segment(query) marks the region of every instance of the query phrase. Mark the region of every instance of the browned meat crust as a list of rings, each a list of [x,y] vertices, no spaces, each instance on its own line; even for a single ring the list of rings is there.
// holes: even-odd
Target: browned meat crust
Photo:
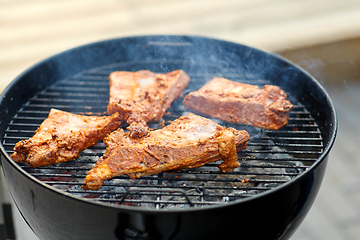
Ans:
[[[120,128],[104,139],[104,141],[108,147],[104,155],[98,160],[96,164],[88,173],[85,180],[86,186],[82,186],[85,189],[98,190],[102,185],[104,181],[116,176],[127,175],[133,179],[146,175],[155,174],[161,172],[178,170],[190,168],[196,168],[208,163],[223,159],[225,161],[218,166],[222,172],[231,171],[235,168],[240,166],[236,152],[246,148],[247,142],[250,138],[248,132],[223,127],[208,119],[190,113],[186,116],[181,117],[162,129],[149,132],[148,136],[141,138],[132,138]]]
[[[14,148],[14,152],[11,156],[12,159],[17,162],[27,162],[32,167],[46,166],[63,162],[69,161],[77,157],[80,152],[102,140],[105,136],[119,127],[120,127],[121,123],[118,113],[114,114],[111,116],[86,116],[78,115],[54,109],[51,109],[48,116],[39,127],[36,131],[34,136],[27,140],[23,140],[17,143]]]
[[[187,86],[190,79],[186,73],[181,70],[177,70],[164,74],[157,74],[147,70],[140,71],[134,72],[119,71],[111,73],[109,77],[110,91],[110,100],[106,111],[110,114],[118,111],[123,121],[129,124],[128,131],[129,129],[132,137],[142,137],[148,134],[149,130],[146,122],[156,121],[160,121],[164,114],[174,100],[182,96],[184,90]]]
[[[183,103],[186,109],[196,113],[215,118],[218,118],[230,122],[255,126],[261,128],[277,130],[288,123],[289,118],[288,113],[294,106],[286,99],[287,95],[278,86],[266,85],[261,89],[257,86],[235,82],[224,78],[218,78],[214,77],[209,83],[205,85],[197,91],[192,92],[185,96]]]

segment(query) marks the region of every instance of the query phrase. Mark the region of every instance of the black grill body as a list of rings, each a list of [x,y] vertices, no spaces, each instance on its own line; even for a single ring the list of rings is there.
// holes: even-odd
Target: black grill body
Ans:
[[[242,45],[206,38],[182,36],[145,36],[110,40],[76,48],[50,58],[29,69],[12,82],[2,95],[0,106],[2,124],[0,130],[3,167],[11,193],[21,213],[40,239],[234,239],[241,238],[264,239],[286,239],[294,232],[308,212],[319,189],[325,170],[328,154],[335,138],[337,123],[334,109],[328,95],[315,79],[299,68],[279,57]],[[35,130],[46,117],[51,107],[75,113],[105,113],[108,97],[108,76],[110,72],[119,70],[134,71],[144,69],[163,73],[181,68],[191,76],[191,82],[185,93],[198,89],[214,76],[223,77],[236,81],[258,85],[271,84],[278,85],[287,92],[290,101],[295,105],[288,125],[277,131],[265,130],[247,126],[231,124],[216,120],[221,125],[247,130],[251,137],[247,149],[238,154],[242,166],[232,173],[223,174],[217,170],[216,163],[178,173],[164,173],[135,180],[119,177],[105,183],[99,191],[82,191],[81,186],[86,173],[105,150],[105,145],[100,143],[81,154],[75,161],[36,169],[14,163],[9,157],[16,142],[32,136]],[[181,99],[172,104],[168,114],[164,118],[165,124],[186,113]],[[149,127],[160,128],[156,122]]]

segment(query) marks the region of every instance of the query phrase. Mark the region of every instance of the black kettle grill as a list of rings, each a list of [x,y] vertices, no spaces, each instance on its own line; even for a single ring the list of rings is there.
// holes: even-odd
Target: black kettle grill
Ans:
[[[2,165],[11,195],[24,218],[38,237],[45,240],[60,239],[262,239],[287,239],[293,234],[305,217],[312,205],[322,182],[330,150],[334,142],[337,130],[337,120],[333,104],[323,87],[311,76],[299,67],[280,57],[249,47],[234,43],[207,38],[190,36],[140,36],[109,40],[78,47],[53,56],[35,65],[18,76],[1,94],[0,105],[0,129]],[[182,68],[192,79],[184,94],[198,89],[215,76],[241,82],[259,85],[271,84],[280,86],[287,94],[294,107],[287,125],[276,131],[229,123],[215,119],[220,125],[247,130],[251,137],[247,149],[238,153],[241,166],[233,172],[220,173],[215,162],[196,169],[184,170],[178,173],[162,173],[133,180],[124,175],[105,182],[99,191],[84,191],[81,187],[87,172],[104,152],[106,147],[102,142],[86,150],[76,159],[70,162],[35,169],[23,164],[17,164],[9,157],[16,142],[31,137],[36,129],[46,117],[51,108],[77,113],[105,114],[109,95],[108,74],[118,70],[135,71],[144,69],[163,73]],[[166,124],[187,113],[180,99],[173,103],[162,120]],[[155,129],[162,127],[157,123],[151,123],[150,127]]]

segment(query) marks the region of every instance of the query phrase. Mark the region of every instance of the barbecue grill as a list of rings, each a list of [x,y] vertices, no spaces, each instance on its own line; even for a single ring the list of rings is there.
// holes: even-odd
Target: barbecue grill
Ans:
[[[328,95],[315,79],[298,67],[279,57],[243,45],[206,38],[182,36],[145,36],[110,40],[79,47],[54,56],[29,69],[12,82],[2,95],[0,106],[2,126],[0,130],[3,167],[10,191],[22,215],[40,239],[212,239],[217,236],[225,239],[245,237],[275,239],[288,239],[301,223],[312,205],[324,175],[328,154],[335,138],[337,123],[334,109]],[[226,122],[216,119],[211,119],[223,126],[247,130],[251,137],[247,149],[237,153],[242,166],[231,172],[223,173],[218,170],[216,162],[194,169],[189,169],[174,173],[162,173],[133,180],[124,175],[105,182],[98,191],[86,191],[81,188],[86,174],[105,151],[106,145],[101,142],[85,150],[76,160],[47,167],[31,168],[25,164],[16,164],[9,157],[16,142],[31,137],[52,108],[80,114],[105,114],[109,96],[108,75],[114,71],[136,71],[145,69],[163,73],[182,68],[190,77],[191,81],[184,94],[197,90],[215,76],[261,86],[268,84],[279,85],[287,94],[294,107],[290,114],[289,123],[279,130],[269,130]],[[188,112],[182,105],[182,98],[173,103],[161,122],[149,123],[149,128],[158,129]]]

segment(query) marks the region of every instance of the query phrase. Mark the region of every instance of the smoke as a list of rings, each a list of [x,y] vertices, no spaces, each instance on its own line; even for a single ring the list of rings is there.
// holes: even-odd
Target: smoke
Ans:
[[[316,78],[319,82],[323,82],[325,77],[324,70],[326,64],[319,58],[314,58],[308,55],[303,55],[299,61],[298,64],[306,70]]]

